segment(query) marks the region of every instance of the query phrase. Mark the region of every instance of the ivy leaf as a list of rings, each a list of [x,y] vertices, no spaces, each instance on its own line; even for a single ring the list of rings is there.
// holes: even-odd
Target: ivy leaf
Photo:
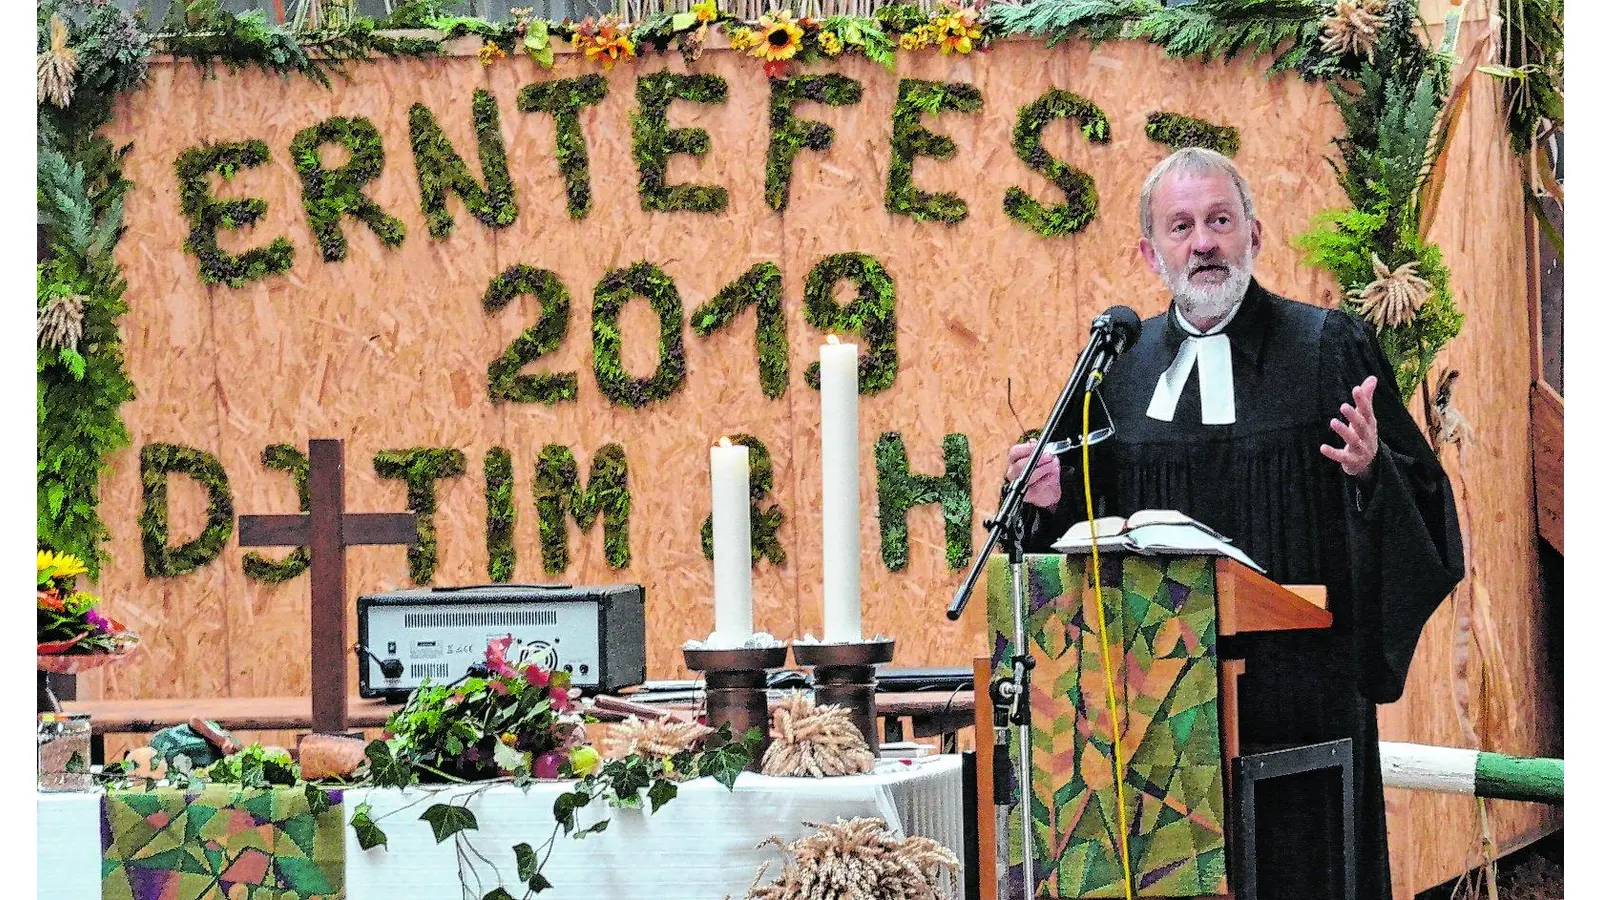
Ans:
[[[496,765],[507,771],[514,772],[521,768],[526,766],[526,760],[523,754],[501,741],[494,741],[493,758]]]
[[[483,896],[482,900],[516,900],[504,887],[498,887]]]
[[[437,843],[441,843],[447,838],[459,832],[467,830],[477,830],[478,824],[474,814],[464,807],[450,804],[433,804],[418,818],[429,823],[432,828]]]
[[[358,804],[352,816],[350,824],[355,832],[361,849],[368,850],[381,845],[386,848],[387,840],[386,834],[379,828],[370,815],[371,807],[369,803],[363,802]]]
[[[305,786],[304,794],[308,804],[309,812],[314,816],[323,814],[331,808],[331,799],[328,793],[316,784],[308,782]]]
[[[557,797],[553,809],[553,815],[565,834],[570,834],[575,826],[575,813],[577,809],[586,806],[592,798],[588,793],[580,790],[575,792],[568,792]]]
[[[518,879],[526,882],[531,880],[537,873],[537,855],[529,843],[517,843],[513,848],[517,863]]]
[[[666,803],[678,795],[678,786],[672,782],[658,778],[650,788],[649,797],[653,812],[657,812]]]
[[[539,893],[554,886],[543,874],[534,873],[528,880],[529,890],[534,893]]]
[[[371,776],[375,786],[384,787],[408,787],[414,778],[410,764],[395,757],[391,747],[386,741],[379,739],[372,742],[366,747],[366,754],[370,763]]]
[[[603,832],[609,827],[610,819],[604,819],[589,827],[573,833],[572,837],[575,839],[581,839],[591,834],[595,834]]]

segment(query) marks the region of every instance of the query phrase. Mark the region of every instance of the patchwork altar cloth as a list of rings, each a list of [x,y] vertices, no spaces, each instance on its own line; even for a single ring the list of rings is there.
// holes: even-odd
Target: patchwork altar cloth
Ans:
[[[1223,811],[1223,774],[1218,705],[1217,616],[1214,559],[1202,557],[1170,558],[1102,554],[1102,584],[1111,665],[1103,659],[1093,585],[1084,556],[1026,556],[1027,633],[1037,664],[1032,676],[1033,800],[1031,804],[1040,897],[1090,898],[1123,896],[1113,744],[1105,672],[1113,671],[1125,772],[1124,791],[1130,861],[1136,897],[1186,897],[1227,893]],[[1008,672],[1012,618],[1009,562],[996,556],[988,572],[988,612],[996,671]],[[1020,837],[1012,841],[1013,863],[1020,863]],[[1016,741],[1011,742],[1013,765],[1022,766]]]

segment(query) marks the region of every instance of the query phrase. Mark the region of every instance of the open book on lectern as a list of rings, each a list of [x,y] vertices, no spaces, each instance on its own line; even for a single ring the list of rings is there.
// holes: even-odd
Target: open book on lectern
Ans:
[[[1051,548],[1064,553],[1089,553],[1096,535],[1100,551],[1124,551],[1150,555],[1216,555],[1229,557],[1259,572],[1265,573],[1264,569],[1225,537],[1210,527],[1174,510],[1143,510],[1127,517],[1111,516],[1097,518],[1094,523],[1094,537],[1088,521],[1077,522]]]

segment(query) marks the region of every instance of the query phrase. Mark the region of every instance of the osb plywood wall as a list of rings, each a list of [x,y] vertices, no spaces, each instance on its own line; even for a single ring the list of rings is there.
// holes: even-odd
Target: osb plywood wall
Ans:
[[[597,70],[565,54],[549,74],[523,56],[484,68],[472,56],[354,65],[331,92],[301,80],[158,63],[147,88],[123,101],[111,138],[129,142],[128,236],[119,247],[128,282],[127,361],[140,396],[124,409],[136,446],[118,456],[102,488],[113,558],[100,586],[111,612],[145,636],[143,659],[84,681],[85,696],[154,697],[303,695],[309,688],[308,578],[270,587],[244,578],[235,540],[215,562],[182,577],[148,580],[142,572],[138,446],[164,440],[210,451],[226,466],[239,514],[294,511],[291,479],[259,463],[264,446],[332,436],[346,440],[349,508],[362,512],[404,509],[405,485],[375,476],[371,460],[380,450],[421,446],[462,449],[467,473],[438,483],[439,585],[487,582],[483,461],[491,446],[510,449],[516,478],[516,581],[543,581],[532,489],[535,457],[550,442],[570,446],[586,479],[594,452],[612,441],[626,449],[633,500],[630,567],[608,569],[598,527],[584,534],[568,522],[573,563],[560,579],[576,583],[639,582],[647,587],[650,678],[686,675],[677,647],[712,630],[711,565],[700,553],[699,526],[709,508],[707,447],[722,434],[759,436],[772,451],[786,565],[755,568],[756,625],[785,638],[821,629],[819,396],[801,378],[824,336],[803,320],[800,290],[822,256],[856,250],[878,258],[896,282],[900,368],[893,388],[860,401],[864,629],[899,637],[897,664],[960,664],[982,650],[978,613],[951,624],[943,612],[963,574],[947,567],[938,506],[910,513],[910,566],[891,574],[880,559],[872,440],[889,430],[902,433],[914,472],[941,473],[940,439],[965,433],[973,449],[976,520],[992,510],[1007,446],[1020,430],[1005,405],[1007,377],[1024,422],[1042,423],[1093,314],[1117,302],[1154,315],[1165,299],[1136,253],[1138,186],[1167,149],[1144,137],[1146,115],[1170,110],[1241,128],[1240,165],[1252,182],[1268,241],[1257,271],[1265,285],[1290,296],[1331,304],[1332,280],[1299,265],[1288,240],[1341,197],[1325,159],[1340,123],[1324,89],[1244,63],[1208,68],[1169,61],[1146,44],[1045,48],[1037,41],[1006,41],[987,57],[904,56],[894,74],[854,57],[834,64],[866,89],[858,106],[803,105],[799,112],[838,129],[832,152],[800,154],[788,210],[780,216],[762,202],[769,88],[753,61],[714,49],[693,67],[728,79],[726,105],[673,104],[671,124],[706,128],[713,146],[705,158],[673,157],[669,180],[726,185],[731,202],[725,215],[641,212],[628,123],[638,73],[686,67],[675,54],[610,72],[608,98],[579,114],[589,149],[595,203],[586,220],[569,220],[553,153],[552,117],[515,111],[521,85]],[[1519,187],[1491,105],[1473,106],[1439,227],[1469,326],[1445,360],[1466,370],[1459,403],[1479,434],[1466,465],[1481,581],[1517,697],[1492,735],[1497,750],[1539,752],[1553,714],[1534,705],[1548,676],[1538,670],[1526,379],[1528,346]],[[768,400],[757,382],[753,315],[704,340],[686,329],[687,384],[670,399],[638,410],[608,405],[594,383],[589,326],[594,286],[607,271],[644,258],[670,274],[690,312],[759,261],[781,267],[791,367],[787,393]],[[189,254],[172,163],[189,146],[253,138],[266,141],[272,160],[215,187],[219,197],[262,197],[269,208],[255,228],[221,235],[232,253],[286,236],[297,248],[291,272],[237,289],[204,285]],[[408,228],[403,246],[386,250],[368,228],[345,219],[350,258],[326,264],[315,250],[288,150],[296,132],[331,116],[367,116],[381,132],[388,162],[366,193]],[[407,108],[426,103],[475,173],[481,173],[468,108],[476,87],[496,95],[521,214],[510,227],[494,232],[450,200],[458,227],[447,240],[428,238],[408,139]],[[1011,184],[1051,202],[1056,190],[1017,159],[1010,140],[1018,109],[1052,88],[1070,89],[1106,110],[1113,141],[1093,145],[1065,122],[1047,129],[1046,147],[1094,177],[1102,213],[1080,235],[1043,239],[1006,218],[1000,202]],[[930,118],[959,148],[950,161],[917,160],[915,178],[923,191],[957,190],[972,208],[961,225],[921,224],[885,211],[884,194],[897,77],[973,82],[984,94],[983,113]],[[579,401],[553,407],[488,401],[485,368],[538,314],[529,298],[487,315],[481,297],[493,276],[518,262],[557,271],[573,295],[568,338],[529,371],[577,371]],[[1393,795],[1397,882],[1424,887],[1457,869],[1472,838],[1473,808],[1461,798]],[[1449,624],[1442,613],[1424,644],[1406,701],[1383,711],[1388,738],[1456,744],[1447,695]],[[349,553],[349,597],[410,585],[403,549],[358,547]],[[658,324],[644,303],[629,302],[621,319],[626,367],[638,377],[655,369]],[[182,477],[172,479],[171,522],[175,541],[199,532],[204,493]],[[1503,833],[1534,828],[1538,809],[1495,805]]]

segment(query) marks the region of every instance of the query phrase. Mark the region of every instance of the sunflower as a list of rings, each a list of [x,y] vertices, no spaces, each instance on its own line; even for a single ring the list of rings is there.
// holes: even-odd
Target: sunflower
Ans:
[[[733,29],[729,34],[730,49],[740,52],[749,50],[756,43],[756,36],[753,30],[741,27]]]
[[[759,35],[750,51],[751,56],[771,62],[781,62],[791,59],[799,52],[803,35],[803,31],[793,18],[791,13],[786,10],[775,14],[762,16],[759,20]]]
[[[834,57],[839,56],[843,51],[843,43],[839,36],[831,31],[823,31],[818,34],[818,45],[827,56]]]
[[[80,559],[72,555],[43,550],[38,550],[37,555],[37,573],[39,582],[64,578],[71,578],[87,573],[87,567]]]
[[[930,26],[935,40],[939,43],[941,52],[945,54],[953,53],[968,54],[972,52],[974,42],[982,38],[982,29],[973,10],[948,8],[945,12],[933,20]]]

